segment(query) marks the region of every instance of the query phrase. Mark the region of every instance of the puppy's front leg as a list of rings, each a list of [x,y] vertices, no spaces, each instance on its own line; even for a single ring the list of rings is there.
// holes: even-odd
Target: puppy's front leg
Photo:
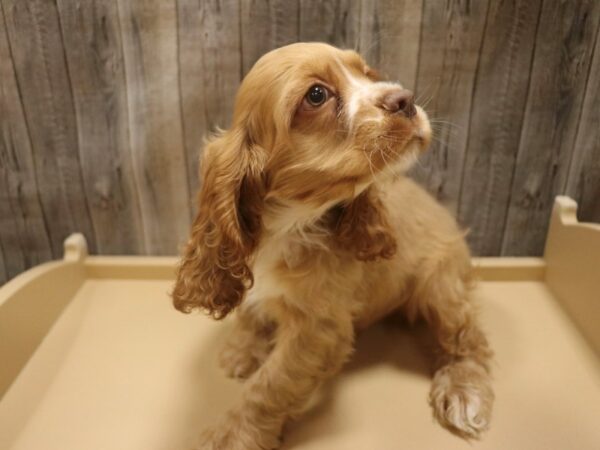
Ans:
[[[278,325],[275,346],[265,363],[245,382],[241,404],[230,412],[215,426],[204,432],[199,449],[222,450],[270,450],[278,447],[282,428],[287,418],[299,414],[312,394],[324,380],[338,371],[346,360],[352,349],[354,332],[350,316],[340,318],[339,313],[316,318],[290,313]]]
[[[485,336],[480,328],[470,296],[468,284],[459,277],[442,271],[429,279],[425,293],[425,317],[434,328],[441,351],[430,394],[430,401],[436,418],[444,427],[465,438],[478,438],[489,425],[494,395],[491,385],[490,362],[492,354]]]
[[[220,365],[226,372],[228,376],[240,379],[246,379],[259,368],[267,358],[273,346],[273,338],[274,324],[261,321],[250,312],[244,309],[242,305],[236,312],[235,323],[234,328],[219,356],[219,361]]]

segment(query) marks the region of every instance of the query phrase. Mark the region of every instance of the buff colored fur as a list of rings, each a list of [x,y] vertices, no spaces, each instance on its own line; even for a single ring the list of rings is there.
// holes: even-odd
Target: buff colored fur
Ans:
[[[418,108],[415,118],[387,112],[381,108],[381,98],[398,86],[377,81],[373,72],[356,53],[320,44],[294,44],[264,55],[246,77],[238,94],[232,127],[210,141],[204,151],[198,215],[180,265],[173,295],[175,307],[185,312],[201,308],[219,320],[237,306],[235,330],[221,353],[221,364],[230,376],[246,379],[239,405],[202,434],[199,449],[228,450],[253,450],[278,448],[284,422],[301,413],[320,383],[337,372],[351,355],[356,331],[399,309],[411,319],[424,318],[434,329],[440,348],[430,398],[435,418],[443,425],[463,437],[478,437],[489,424],[493,399],[489,362],[492,354],[478,324],[471,298],[471,270],[469,252],[453,218],[422,189],[400,174],[429,143],[431,133],[425,112]],[[315,82],[327,86],[336,96],[318,108],[307,107],[303,97]]]

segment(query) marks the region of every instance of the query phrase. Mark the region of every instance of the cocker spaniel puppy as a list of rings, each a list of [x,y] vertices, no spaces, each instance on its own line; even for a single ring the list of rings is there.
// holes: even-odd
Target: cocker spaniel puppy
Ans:
[[[471,297],[472,272],[469,253],[462,234],[450,214],[422,189],[402,174],[428,146],[432,132],[425,112],[414,104],[413,94],[398,84],[382,81],[357,53],[318,43],[300,43],[279,48],[263,56],[247,74],[238,92],[232,127],[209,140],[202,155],[198,212],[178,272],[173,297],[175,307],[182,311],[203,310],[220,320],[237,307],[234,332],[222,353],[221,363],[229,375],[246,379],[240,404],[202,435],[201,449],[272,449],[278,447],[284,422],[301,413],[318,385],[339,371],[352,352],[355,333],[394,311],[403,311],[409,319],[423,318],[433,328],[440,350],[430,395],[434,415],[440,423],[463,437],[477,437],[488,426],[493,400],[490,372],[491,351],[477,321]]]

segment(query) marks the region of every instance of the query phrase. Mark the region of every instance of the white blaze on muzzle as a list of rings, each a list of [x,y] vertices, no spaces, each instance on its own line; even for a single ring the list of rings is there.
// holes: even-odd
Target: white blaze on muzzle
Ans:
[[[375,82],[354,76],[344,65],[338,58],[337,62],[350,88],[350,94],[345,107],[345,113],[348,119],[348,124],[351,131],[356,123],[357,115],[364,105],[371,106],[369,113],[362,121],[362,123],[373,121],[380,122],[384,119],[384,112],[379,108],[375,107],[379,99],[383,96],[385,92],[391,89],[401,89],[402,85],[398,83],[386,82]]]

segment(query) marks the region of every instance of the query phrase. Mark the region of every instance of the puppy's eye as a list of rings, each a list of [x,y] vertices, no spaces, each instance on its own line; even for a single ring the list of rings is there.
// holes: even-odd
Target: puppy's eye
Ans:
[[[311,87],[305,97],[306,100],[311,106],[316,107],[320,106],[326,102],[329,97],[330,93],[329,93],[328,89],[321,85],[316,84]]]

